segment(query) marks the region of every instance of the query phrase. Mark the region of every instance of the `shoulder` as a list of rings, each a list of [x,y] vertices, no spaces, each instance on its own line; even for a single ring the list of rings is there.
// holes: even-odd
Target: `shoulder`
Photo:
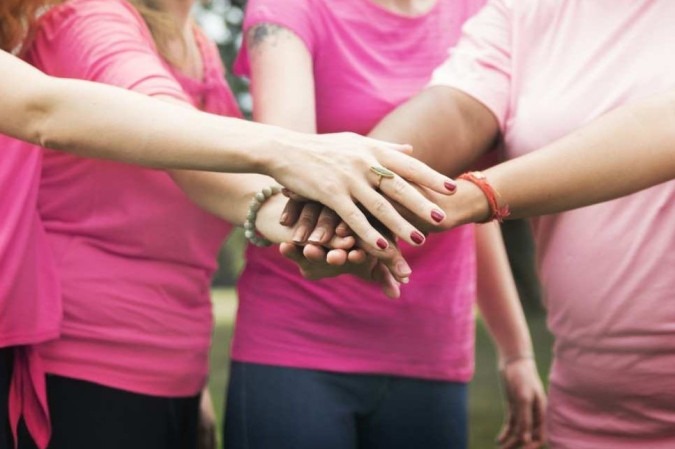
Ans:
[[[109,26],[122,26],[144,32],[146,28],[145,23],[140,15],[132,5],[123,0],[71,0],[51,8],[38,21],[38,32],[50,37],[67,30],[74,31],[85,29],[95,29],[104,30]]]

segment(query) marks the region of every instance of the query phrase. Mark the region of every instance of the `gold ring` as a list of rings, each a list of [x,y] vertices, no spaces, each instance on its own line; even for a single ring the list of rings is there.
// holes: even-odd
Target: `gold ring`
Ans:
[[[379,189],[382,181],[385,177],[386,178],[390,179],[395,177],[395,173],[383,167],[379,166],[371,166],[369,170],[379,176],[377,183],[377,188]]]

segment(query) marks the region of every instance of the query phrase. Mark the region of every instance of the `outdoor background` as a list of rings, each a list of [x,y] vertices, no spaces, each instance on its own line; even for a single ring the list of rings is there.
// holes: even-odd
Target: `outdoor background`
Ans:
[[[220,269],[214,280],[213,296],[216,325],[211,356],[212,364],[210,386],[220,423],[222,415],[228,372],[230,343],[236,311],[236,297],[233,286],[243,263],[242,257],[244,242],[241,232],[235,232],[220,253]],[[504,408],[494,352],[490,339],[478,317],[476,341],[476,374],[471,385],[470,408],[470,449],[485,449],[495,446],[494,439],[501,425]],[[510,259],[534,342],[537,361],[543,379],[547,377],[551,354],[552,339],[546,329],[540,294],[533,267],[533,250],[528,225],[520,220],[504,224],[503,228]],[[246,0],[199,0],[194,16],[210,37],[218,43],[224,61],[229,71],[231,64],[241,40],[241,24]],[[245,81],[228,74],[228,81],[236,94],[243,112],[250,115],[251,101]]]

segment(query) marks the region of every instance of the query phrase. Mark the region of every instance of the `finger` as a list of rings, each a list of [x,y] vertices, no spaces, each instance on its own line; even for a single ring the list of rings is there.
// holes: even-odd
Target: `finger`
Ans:
[[[355,188],[354,197],[378,220],[395,235],[414,246],[421,246],[425,241],[425,235],[403,218],[389,201],[376,191],[369,187],[363,186]],[[355,227],[348,223],[353,230],[360,236],[360,234]]]
[[[445,195],[452,194],[456,191],[456,182],[450,178],[435,171],[425,164],[420,161],[400,152],[385,152],[376,154],[383,166],[396,173],[408,181]]]
[[[327,252],[326,261],[329,265],[336,266],[342,266],[346,264],[348,260],[348,252],[344,250],[338,249],[334,249]]]
[[[438,206],[426,197],[417,189],[400,177],[397,176],[389,179],[383,179],[380,185],[380,190],[387,196],[390,201],[395,202],[399,204],[421,219],[436,226],[441,224],[446,219],[446,213]]]
[[[384,294],[391,299],[398,299],[400,296],[400,285],[386,266],[382,263],[378,262],[373,269],[373,278],[380,286]]]
[[[305,203],[298,220],[293,234],[292,241],[297,244],[302,244],[307,242],[307,239],[314,228],[323,206],[318,203],[313,202],[309,203]]]
[[[325,262],[327,254],[327,252],[322,246],[312,244],[308,244],[303,247],[302,253],[305,258],[310,261],[315,262]]]
[[[353,264],[358,265],[365,263],[367,259],[367,255],[365,251],[361,249],[353,249],[348,252],[347,258],[349,262]]]
[[[402,144],[384,141],[372,138],[366,138],[373,146],[376,151],[381,149],[385,151],[389,150],[393,150],[405,154],[409,154],[413,152],[413,146],[409,144]]]
[[[280,219],[280,224],[287,227],[290,227],[296,224],[305,203],[292,200],[288,200],[282,212]]]
[[[288,259],[299,264],[305,262],[305,258],[302,252],[303,248],[291,243],[281,243],[279,246],[279,250],[282,255],[283,256]]]
[[[340,222],[341,221],[338,215],[333,211],[327,207],[323,207],[318,218],[314,229],[308,238],[308,242],[320,245],[324,245],[328,243],[335,233],[335,229]]]
[[[384,255],[378,257],[369,247],[361,245],[357,239],[357,245],[363,249],[367,254],[378,258],[389,270],[393,274],[397,281],[406,284],[409,282],[409,278],[412,273],[412,271],[397,245],[392,242],[391,241],[388,249],[384,251]]]
[[[392,256],[389,250],[390,244],[381,232],[376,230],[368,220],[365,214],[354,204],[353,200],[345,198],[335,198],[332,206],[335,211],[344,221],[347,225],[360,240],[362,246],[371,250],[374,256],[379,258]],[[370,189],[373,194],[374,190]],[[401,217],[400,220],[405,221]]]
[[[336,235],[343,237],[346,237],[354,234],[347,224],[343,221],[341,221],[338,225],[335,230]]]
[[[288,198],[295,201],[300,202],[307,202],[311,201],[311,199],[301,195],[297,194],[289,189],[285,187],[281,189],[281,193]]]
[[[328,242],[327,247],[333,249],[337,249],[350,250],[355,247],[356,241],[355,237],[351,236],[344,237],[335,236]]]
[[[533,442],[537,442],[543,444],[546,439],[545,430],[545,426],[546,400],[545,396],[542,391],[542,394],[537,397],[535,401],[533,412],[533,427],[532,436]]]

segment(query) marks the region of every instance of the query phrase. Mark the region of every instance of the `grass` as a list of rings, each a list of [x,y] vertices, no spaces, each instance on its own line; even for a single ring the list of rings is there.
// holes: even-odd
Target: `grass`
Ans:
[[[501,425],[503,413],[503,405],[496,365],[495,355],[487,332],[479,320],[476,338],[476,373],[470,389],[470,449],[485,449],[494,447],[494,439]],[[228,378],[229,352],[236,309],[236,297],[232,289],[217,289],[213,291],[216,326],[211,354],[212,365],[210,387],[219,421],[221,424],[224,399],[224,393]],[[541,375],[546,378],[550,363],[552,338],[546,329],[544,318],[541,314],[527,317],[534,342],[537,359]]]

